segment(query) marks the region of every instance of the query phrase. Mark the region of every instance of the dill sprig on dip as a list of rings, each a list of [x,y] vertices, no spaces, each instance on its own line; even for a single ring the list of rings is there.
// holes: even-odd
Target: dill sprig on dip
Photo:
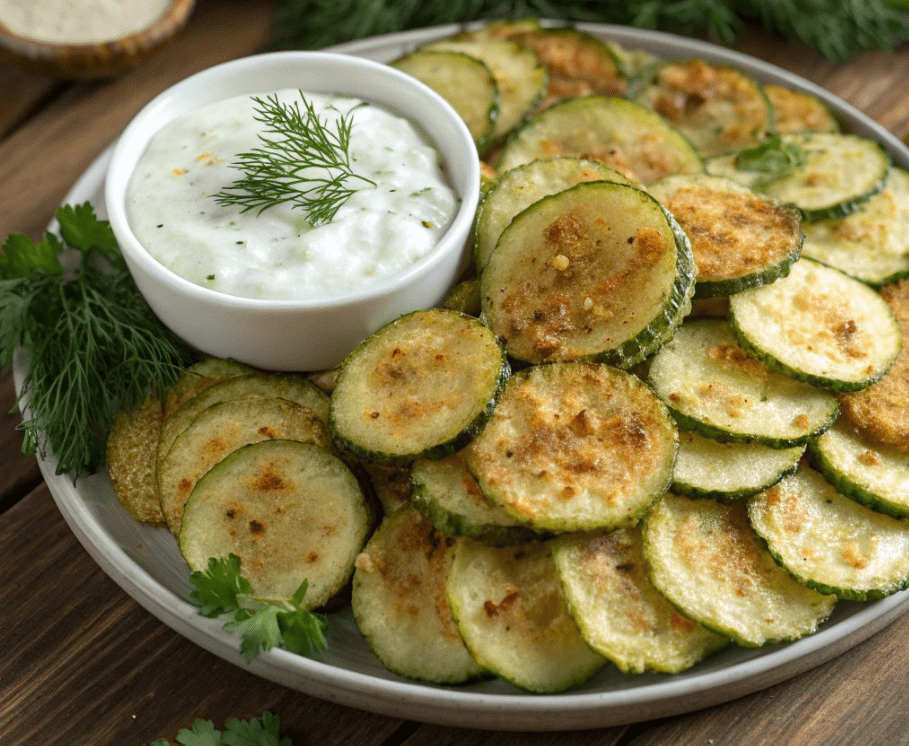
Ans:
[[[57,474],[70,473],[74,478],[92,473],[104,462],[107,435],[118,410],[132,408],[153,391],[164,392],[176,379],[182,367],[192,362],[192,352],[153,314],[134,283],[108,223],[97,218],[90,204],[61,207],[56,213],[61,235],[48,232],[36,244],[23,234],[9,235],[0,252],[0,367],[10,367],[16,347],[23,347],[28,355],[28,367],[19,398],[20,406],[27,398],[27,410],[20,428],[25,432],[23,452],[51,453],[57,460]],[[61,258],[67,249],[77,257],[76,267],[68,273]]]
[[[353,122],[352,111],[338,114],[332,130],[327,117],[322,120],[314,106],[300,93],[301,101],[283,103],[274,94],[265,98],[253,97],[256,107],[255,119],[266,127],[260,136],[261,146],[238,155],[234,167],[244,172],[244,176],[214,196],[222,206],[239,206],[242,212],[253,211],[257,213],[286,202],[305,212],[311,225],[318,226],[331,222],[338,210],[357,190],[347,182],[354,179],[375,186],[375,182],[354,172],[350,160],[349,146]]]

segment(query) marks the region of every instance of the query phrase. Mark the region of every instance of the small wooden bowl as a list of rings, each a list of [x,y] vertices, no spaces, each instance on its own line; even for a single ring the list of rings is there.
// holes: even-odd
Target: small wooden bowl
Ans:
[[[148,27],[123,37],[109,41],[94,43],[76,43],[72,44],[41,41],[14,32],[0,21],[0,57],[15,66],[33,73],[56,78],[73,79],[87,79],[111,77],[124,72],[165,46],[187,22],[195,5],[196,0],[172,0],[162,14]]]

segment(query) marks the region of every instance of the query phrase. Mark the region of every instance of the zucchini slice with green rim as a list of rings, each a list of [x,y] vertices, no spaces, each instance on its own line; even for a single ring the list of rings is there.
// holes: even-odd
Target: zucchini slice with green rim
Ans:
[[[373,652],[388,670],[405,677],[436,684],[458,684],[490,675],[473,658],[464,645],[448,605],[446,584],[453,557],[453,540],[442,535],[413,506],[406,506],[385,517],[357,558],[353,579],[351,602],[353,614],[360,633]]]
[[[631,80],[628,96],[655,111],[685,134],[702,156],[710,156],[742,149],[760,142],[773,128],[773,109],[761,84],[742,70],[732,65],[714,63],[698,58],[660,61],[641,71]]]
[[[363,470],[375,495],[384,516],[391,513],[411,503],[412,489],[409,467],[405,465],[392,465],[361,461],[359,463]]]
[[[870,509],[841,494],[819,473],[804,464],[797,473],[748,501],[749,521],[756,532],[766,543],[770,553],[794,577],[807,586],[846,600],[870,600],[884,597],[909,586],[909,523]]]
[[[805,445],[779,449],[757,443],[739,442],[723,442],[701,436],[691,431],[680,432],[680,446],[673,476],[672,491],[679,494],[697,497],[708,497],[725,501],[747,497],[770,487],[796,470],[805,450]]]
[[[839,132],[841,127],[831,108],[823,101],[815,95],[779,84],[765,83],[763,88],[774,110],[774,131],[779,134],[811,131],[820,132]]]
[[[653,586],[648,577],[643,555],[640,527],[620,529],[607,533],[576,533],[564,535],[553,540],[553,556],[569,609],[587,643],[595,650],[610,660],[624,673],[642,673],[646,671],[677,673],[686,670],[714,651],[728,644],[730,639],[710,631],[682,614]]]
[[[658,351],[650,363],[648,379],[655,392],[667,405],[682,428],[721,441],[757,442],[776,448],[785,448],[802,444],[831,425],[837,416],[837,401],[833,394],[773,371],[741,347],[727,322],[718,318],[686,321],[669,342]]]
[[[807,225],[803,252],[805,256],[832,266],[857,279],[874,286],[887,284],[909,275],[909,173],[903,169],[894,167],[883,190],[869,199],[856,211],[838,220],[816,221]]]
[[[670,174],[703,172],[705,163],[687,138],[657,114],[643,105],[626,99],[595,94],[562,100],[539,112],[509,138],[496,164],[501,173],[534,160],[564,155],[602,161],[637,183],[648,184]]]
[[[308,583],[303,603],[309,610],[322,607],[347,584],[354,570],[355,561],[372,528],[372,519],[357,479],[340,459],[316,445],[284,440],[268,440],[240,447],[217,464],[198,481],[187,503],[179,538],[180,550],[191,570],[205,570],[210,557],[239,556],[243,574],[250,581],[255,596],[273,600],[290,599],[305,578]]]
[[[165,419],[182,406],[187,400],[200,393],[206,388],[219,382],[233,377],[252,373],[255,369],[231,359],[209,357],[202,360],[182,372],[175,383],[167,392],[164,398],[164,415]]]
[[[838,398],[842,412],[849,420],[879,445],[897,450],[909,456],[909,278],[881,288],[880,294],[892,308],[900,323],[903,343],[902,349],[896,361],[884,377],[875,383],[860,391],[839,394]]]
[[[909,518],[909,455],[875,444],[841,417],[829,430],[809,443],[809,452],[812,465],[841,493],[874,510],[899,518]]]
[[[661,345],[689,311],[694,282],[694,268],[689,241],[673,218],[653,197],[632,186],[602,181],[585,182],[537,201],[514,218],[502,234],[481,275],[481,300],[484,318],[512,357],[530,363],[597,358],[626,369],[637,364]]]
[[[525,690],[538,693],[556,693],[581,685],[606,664],[606,660],[587,645],[569,611],[563,595],[549,547],[543,542],[532,542],[516,547],[497,548],[462,538],[455,546],[454,557],[447,582],[449,604],[463,640],[477,662],[491,672]]]
[[[440,304],[441,308],[458,311],[477,318],[481,312],[479,277],[470,277],[459,282],[452,288]]]
[[[649,512],[643,524],[644,552],[653,585],[690,618],[745,647],[760,647],[769,643],[791,641],[812,634],[831,613],[836,602],[836,596],[823,594],[798,582],[776,562],[749,524],[746,502],[738,501],[726,504],[707,499],[690,498],[669,493]]]
[[[485,62],[462,52],[420,49],[393,61],[390,65],[420,80],[442,96],[459,114],[467,126],[479,151],[483,153],[492,136],[499,110],[499,90],[494,76]]]
[[[272,439],[286,439],[312,443],[326,449],[332,449],[332,442],[326,426],[310,409],[284,399],[272,398],[227,401],[212,405],[197,417],[174,441],[166,456],[161,461],[157,472],[158,492],[163,513],[170,529],[175,535],[179,534],[185,505],[195,484],[207,471],[228,454],[247,444]]]
[[[118,500],[131,516],[140,522],[155,525],[164,525],[166,521],[162,512],[156,484],[156,448],[160,434],[163,415],[163,402],[159,397],[150,395],[131,410],[123,410],[117,413],[106,442],[106,461],[111,485]]]
[[[547,88],[547,71],[539,57],[531,50],[515,41],[488,36],[472,39],[447,38],[420,47],[418,51],[441,51],[462,53],[480,60],[489,68],[495,80],[499,95],[499,111],[495,120],[490,144],[501,140],[513,130],[521,126],[542,100]],[[473,90],[465,89],[465,94],[472,95]]]
[[[791,205],[780,204],[727,178],[700,174],[669,176],[651,185],[648,190],[677,220],[690,240],[697,272],[695,299],[730,295],[748,288],[767,284],[788,273],[790,265],[800,257],[803,237],[801,212]]]
[[[735,154],[712,157],[707,162],[707,172],[726,176],[779,201],[791,203],[802,209],[807,221],[841,218],[849,214],[883,188],[888,178],[891,166],[891,156],[878,141],[852,134],[836,133],[792,133],[770,138],[754,147]]]
[[[418,458],[440,458],[460,450],[481,430],[494,407],[502,386],[510,371],[505,353],[492,332],[477,319],[456,311],[441,309],[430,309],[406,314],[384,326],[363,342],[345,359],[330,401],[329,427],[336,442],[345,450],[360,458],[389,463],[406,463]]]
[[[669,486],[677,449],[677,429],[669,413],[652,391],[636,376],[603,364],[576,362],[534,366],[515,373],[507,383],[497,407],[483,431],[466,449],[468,465],[484,495],[536,529],[561,532],[633,525]]]
[[[881,378],[894,363],[901,350],[902,340],[899,322],[885,300],[875,290],[835,269],[803,257],[791,266],[789,274],[769,285],[743,291],[730,298],[730,322],[741,345],[769,366],[799,380],[836,391],[852,391],[864,388]]]
[[[522,524],[510,513],[484,496],[468,468],[463,451],[440,460],[419,459],[412,464],[410,474],[413,487],[411,498],[414,505],[446,536],[466,536],[485,543],[502,546],[522,543],[539,537],[536,532]]]
[[[509,37],[532,49],[547,67],[549,83],[544,106],[567,97],[594,93],[621,96],[626,92],[627,84],[621,60],[612,47],[592,34],[570,27],[539,27],[514,33]]]
[[[598,161],[568,157],[558,157],[533,161],[501,174],[481,202],[477,212],[474,236],[473,258],[475,267],[479,272],[485,266],[503,231],[518,214],[542,198],[559,192],[582,182],[600,180],[612,181],[634,185],[631,181],[621,174]]]

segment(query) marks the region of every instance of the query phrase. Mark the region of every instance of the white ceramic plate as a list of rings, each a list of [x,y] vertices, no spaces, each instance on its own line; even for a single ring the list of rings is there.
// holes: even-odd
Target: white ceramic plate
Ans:
[[[830,620],[814,635],[794,643],[753,650],[730,646],[682,675],[625,675],[608,666],[580,689],[558,695],[528,695],[499,679],[457,688],[418,684],[388,673],[364,644],[348,610],[331,616],[327,651],[312,660],[276,649],[260,655],[248,665],[239,653],[238,639],[223,632],[219,621],[202,618],[189,601],[188,571],[170,532],[137,524],[118,504],[105,473],[73,483],[69,477],[56,475],[54,459],[39,460],[42,472],[65,520],[100,567],[146,609],[181,634],[211,652],[262,677],[326,700],[405,719],[485,729],[556,730],[603,727],[683,713],[740,697],[810,669],[846,651],[890,623],[909,606],[909,590],[869,604],[840,602]],[[738,65],[762,80],[783,83],[818,95],[832,107],[851,130],[883,141],[899,165],[909,168],[909,151],[899,140],[837,98],[806,81],[769,64],[712,45],[670,35],[602,25],[580,25],[585,30],[616,41],[629,49],[644,49],[661,56],[697,56]],[[342,45],[336,49],[386,62],[422,43],[455,32],[458,27],[450,26],[389,35]],[[66,197],[65,203],[91,201],[104,216],[102,187],[110,149],[91,166]],[[17,391],[21,385],[27,361],[21,355],[14,366]]]

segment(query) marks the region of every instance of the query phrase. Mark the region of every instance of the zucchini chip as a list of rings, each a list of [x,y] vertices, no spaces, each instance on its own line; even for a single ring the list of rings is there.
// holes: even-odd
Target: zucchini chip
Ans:
[[[791,203],[801,209],[807,221],[842,218],[856,210],[872,196],[881,191],[887,181],[891,168],[891,156],[878,141],[852,134],[811,132],[774,136],[757,145],[734,154],[710,158],[707,163],[707,172],[726,176],[783,203]]]
[[[730,295],[748,288],[767,284],[788,273],[790,265],[800,257],[803,237],[801,212],[793,206],[780,204],[726,178],[706,175],[667,176],[647,189],[676,219],[690,240],[697,272],[694,299]]]
[[[905,455],[909,455],[909,278],[881,289],[881,295],[893,310],[899,321],[902,333],[902,349],[894,364],[883,378],[862,391],[839,394],[840,406],[845,416],[874,442],[883,447],[897,450]]]
[[[534,363],[596,358],[626,369],[640,362],[668,338],[689,310],[694,284],[694,271],[690,243],[676,222],[654,198],[635,187],[605,181],[585,182],[542,199],[521,212],[503,232],[480,277],[482,311],[492,331],[503,340],[509,355],[521,361]]]
[[[633,185],[625,176],[600,162],[588,159],[568,157],[557,157],[533,161],[501,174],[483,198],[477,211],[473,252],[474,265],[479,272],[485,267],[503,231],[518,214],[542,198],[556,193],[582,182],[600,180],[611,181]]]
[[[668,406],[681,427],[714,439],[729,442],[756,442],[776,448],[785,448],[806,443],[809,438],[831,426],[837,415],[837,401],[833,394],[774,371],[741,347],[726,320],[702,319],[685,322],[669,342],[658,351],[651,361],[648,380],[657,394]]]
[[[569,611],[561,589],[549,546],[542,542],[531,542],[518,547],[497,548],[462,538],[454,547],[454,558],[447,581],[448,600],[462,638],[478,663],[493,673],[523,689],[538,693],[555,693],[580,685],[606,664],[606,660],[587,645]]]
[[[899,518],[909,518],[909,454],[876,445],[850,423],[847,418],[841,417],[829,430],[809,443],[809,452],[812,465],[841,493],[877,511]]]
[[[789,275],[771,284],[741,292],[730,298],[730,322],[740,343],[769,366],[799,380],[836,391],[853,391],[865,388],[879,379],[891,368],[900,352],[902,344],[900,325],[888,304],[875,290],[831,267],[803,258],[791,266]]]
[[[884,597],[909,586],[909,523],[870,509],[841,494],[815,470],[803,465],[796,474],[749,500],[748,513],[751,525],[766,543],[773,557],[796,578],[805,585],[846,600],[870,600]]]
[[[247,444],[270,439],[286,439],[312,443],[327,449],[332,447],[331,439],[324,423],[308,408],[283,399],[264,398],[221,402],[207,408],[178,436],[161,462],[157,473],[158,491],[162,510],[170,530],[177,536],[180,532],[185,504],[197,481],[212,467],[230,453]]]
[[[659,113],[688,137],[702,156],[711,156],[744,148],[759,143],[773,128],[773,110],[762,86],[754,78],[735,66],[712,63],[704,59],[694,58],[659,62],[642,71],[633,79],[628,96]]]
[[[473,658],[464,645],[448,604],[446,582],[452,561],[454,540],[443,536],[414,507],[404,507],[385,517],[357,559],[353,579],[351,605],[357,625],[366,642],[385,667],[399,675],[431,683],[457,684],[489,675]]]
[[[773,108],[776,134],[813,131],[818,132],[840,132],[840,125],[829,106],[815,95],[778,84],[765,83],[763,88]]]
[[[553,541],[553,555],[565,596],[572,614],[588,644],[626,673],[642,673],[646,671],[677,673],[686,670],[712,652],[728,644],[729,639],[708,630],[679,612],[650,582],[643,557],[640,527],[615,530],[608,533],[578,533],[561,536]]]
[[[478,438],[466,450],[468,465],[485,496],[537,530],[566,531],[615,528],[634,524],[669,486],[677,449],[677,430],[666,408],[646,385],[636,376],[602,364],[582,363],[556,363],[528,368],[515,374],[507,384],[495,412]]]
[[[795,640],[813,633],[832,611],[837,597],[823,594],[800,583],[778,564],[749,525],[746,502],[740,501],[724,504],[711,500],[689,498],[669,493],[649,513],[643,524],[644,551],[653,584],[687,616],[746,647],[760,647],[769,643]]]
[[[416,507],[446,536],[467,536],[482,542],[497,545],[518,544],[538,537],[534,531],[522,524],[510,513],[484,496],[469,470],[463,451],[440,460],[419,459],[413,463],[410,473],[413,489],[411,499]]]
[[[509,371],[505,354],[492,332],[475,318],[453,310],[431,309],[407,314],[384,326],[358,346],[345,360],[330,401],[329,426],[335,440],[341,447],[360,458],[389,463],[407,463],[419,457],[439,458],[458,451],[480,431],[491,413]]]
[[[503,172],[534,160],[564,155],[598,160],[617,170],[636,183],[645,185],[670,174],[704,172],[703,160],[688,139],[653,111],[642,105],[627,99],[593,94],[564,100],[539,112],[510,138],[496,164],[499,171]]]
[[[701,436],[691,431],[680,432],[680,447],[673,475],[672,490],[678,494],[718,499],[724,501],[747,497],[770,487],[796,470],[805,450],[805,445],[779,449],[752,442],[722,442]]]
[[[860,209],[844,218],[816,222],[807,224],[803,255],[834,267],[857,279],[874,286],[887,284],[909,275],[909,171],[894,167],[884,189],[864,203]]]
[[[180,550],[191,570],[203,570],[211,557],[239,556],[243,575],[250,581],[255,596],[273,600],[290,599],[305,579],[308,586],[302,603],[309,609],[321,608],[350,580],[356,559],[372,527],[372,518],[357,479],[340,459],[316,445],[284,440],[270,440],[251,444],[229,454],[198,481],[187,503],[179,538]]]
[[[164,416],[165,420],[181,407],[186,401],[200,393],[210,386],[233,377],[252,373],[255,369],[231,359],[208,357],[196,363],[181,373],[178,379],[166,393],[164,400]]]

